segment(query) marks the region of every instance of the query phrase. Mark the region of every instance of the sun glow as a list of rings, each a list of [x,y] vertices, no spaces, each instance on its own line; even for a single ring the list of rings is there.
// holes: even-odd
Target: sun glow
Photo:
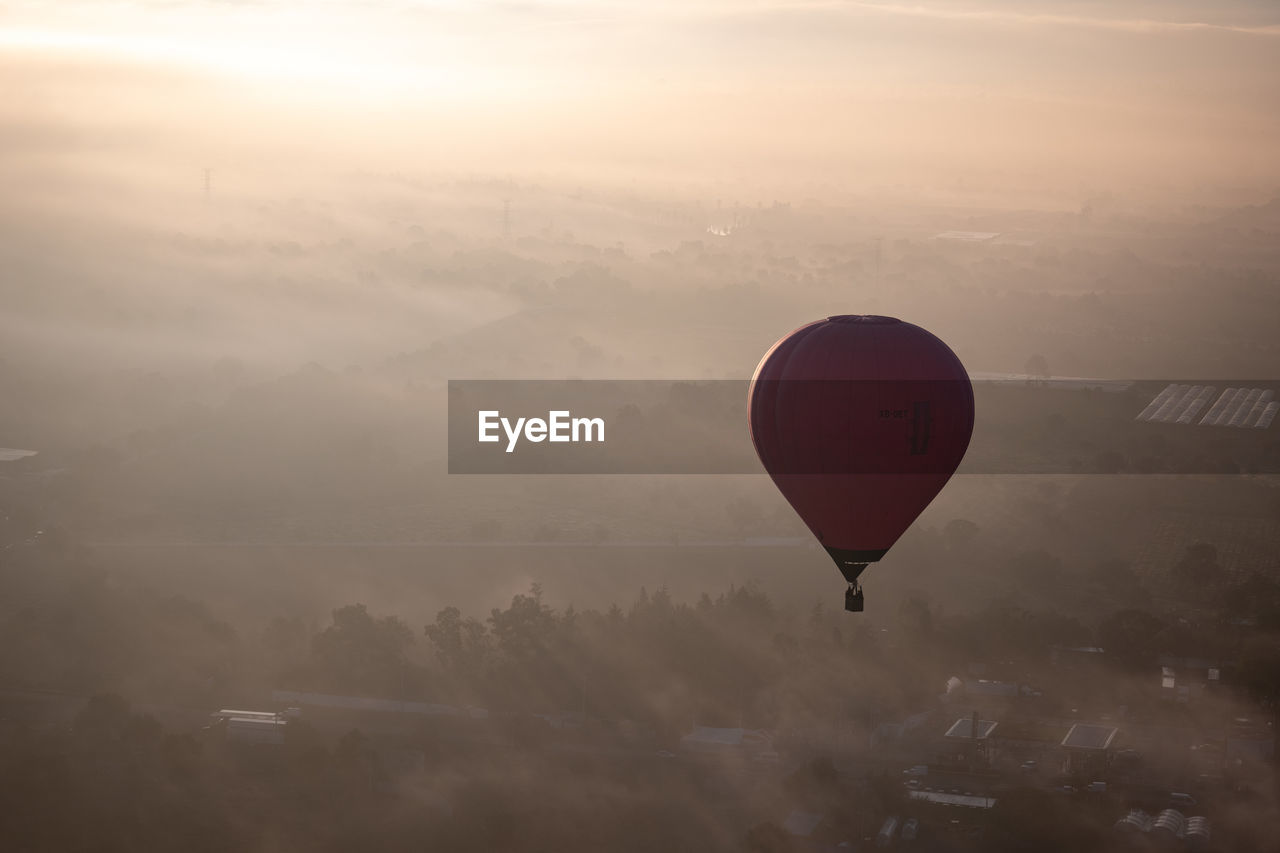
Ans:
[[[33,55],[41,59],[81,59],[158,67],[237,79],[260,91],[283,86],[291,96],[305,96],[308,86],[316,97],[355,95],[362,97],[431,97],[435,99],[468,99],[485,96],[519,95],[533,84],[532,76],[483,61],[463,42],[419,32],[412,36],[392,30],[378,32],[342,26],[341,21],[301,21],[295,16],[260,16],[256,18],[216,19],[188,22],[185,26],[146,30],[106,27],[90,29],[34,28],[0,28],[0,53]]]

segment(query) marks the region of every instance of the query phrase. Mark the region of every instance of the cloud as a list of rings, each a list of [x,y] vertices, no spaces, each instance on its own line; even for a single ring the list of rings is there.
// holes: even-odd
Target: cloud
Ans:
[[[1006,9],[972,9],[866,2],[851,2],[819,5],[880,14],[938,19],[962,22],[1034,26],[1063,26],[1102,29],[1123,32],[1146,33],[1215,31],[1264,36],[1280,36],[1280,24],[1249,25],[1147,18],[1117,18],[1101,16],[1086,16],[1050,13],[1031,13],[1011,11]]]
[[[1069,27],[1146,34],[1189,32],[1215,32],[1272,37],[1280,35],[1280,23],[1254,14],[1227,15],[1220,20],[1208,20],[1223,13],[1219,7],[1191,8],[1190,13],[1206,12],[1191,19],[1167,17],[1123,17],[1107,14],[1082,15],[1058,11],[1027,12],[1029,4],[1020,2],[1015,9],[998,4],[955,5],[948,3],[918,4],[870,2],[863,0],[784,0],[779,2],[750,5],[715,2],[682,4],[666,8],[665,15],[674,18],[713,20],[722,19],[808,19],[815,23],[843,20],[855,21],[869,16],[890,17],[994,26]],[[1113,6],[1104,11],[1115,11]]]

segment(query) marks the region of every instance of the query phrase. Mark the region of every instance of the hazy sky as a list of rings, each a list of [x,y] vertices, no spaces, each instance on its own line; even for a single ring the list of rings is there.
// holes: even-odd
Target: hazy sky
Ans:
[[[839,185],[957,181],[1096,187],[1108,184],[1256,188],[1263,198],[1280,184],[1280,7],[1273,3],[926,0],[919,2],[728,2],[724,0],[593,0],[589,2],[290,2],[77,2],[0,4],[0,121],[10,156],[52,169],[179,170],[207,164],[272,174],[303,167],[441,170],[490,169],[516,174],[540,170],[633,177],[801,178]]]

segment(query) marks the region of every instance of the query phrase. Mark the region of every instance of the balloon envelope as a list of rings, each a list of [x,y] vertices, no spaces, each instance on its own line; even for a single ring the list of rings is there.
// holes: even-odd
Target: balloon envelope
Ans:
[[[944,486],[962,460],[973,430],[973,389],[963,365],[947,345],[923,328],[888,317],[841,315],[805,325],[778,341],[766,354],[755,371],[749,394],[749,423],[757,454],[778,488],[843,571],[854,566],[851,583],[864,564],[881,558]]]

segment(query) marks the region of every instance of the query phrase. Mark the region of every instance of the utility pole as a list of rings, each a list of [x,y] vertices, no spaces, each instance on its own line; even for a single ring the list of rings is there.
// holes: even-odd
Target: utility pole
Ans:
[[[980,748],[979,731],[979,714],[977,709],[972,710],[971,725],[971,736],[973,740],[970,752],[970,764],[969,769],[971,773],[978,758]]]

